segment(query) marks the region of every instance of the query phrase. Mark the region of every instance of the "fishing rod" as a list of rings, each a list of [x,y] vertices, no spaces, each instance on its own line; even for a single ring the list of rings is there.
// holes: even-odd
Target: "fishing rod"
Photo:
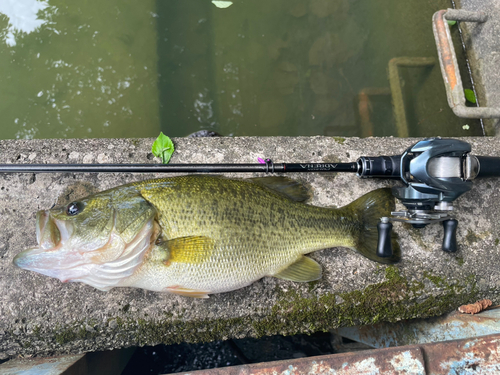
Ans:
[[[0,165],[0,173],[50,173],[59,172],[90,173],[95,172],[99,173],[112,172],[145,173],[222,173],[251,172],[256,173],[260,172],[267,173],[306,172],[351,172],[355,173],[359,170],[356,162],[348,163],[273,163],[271,159],[267,159],[261,164],[150,164],[6,164]]]
[[[411,146],[400,155],[389,156],[361,157],[355,162],[347,163],[273,163],[271,159],[263,160],[261,164],[82,164],[0,164],[0,173],[86,172],[171,173],[213,173],[246,172],[281,173],[314,172],[345,172],[356,173],[359,178],[384,178],[400,180],[404,185],[392,187],[392,193],[407,209],[391,212],[391,217],[382,217],[377,225],[378,233],[378,242],[377,255],[381,257],[390,257],[393,253],[391,245],[392,222],[405,222],[416,228],[421,228],[433,223],[442,222],[444,230],[442,249],[451,253],[457,251],[456,233],[458,222],[452,214],[454,200],[472,188],[472,180],[485,177],[500,177],[500,157],[478,156],[471,155],[471,144],[456,139],[427,138]]]

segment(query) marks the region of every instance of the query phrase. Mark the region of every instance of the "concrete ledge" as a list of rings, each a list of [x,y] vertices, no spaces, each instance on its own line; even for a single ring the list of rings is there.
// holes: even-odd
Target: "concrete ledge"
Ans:
[[[441,252],[442,228],[436,225],[420,230],[396,224],[402,250],[402,260],[398,265],[389,267],[374,263],[345,248],[328,249],[311,255],[324,267],[324,276],[319,282],[300,284],[267,277],[246,288],[200,300],[136,289],[118,288],[106,293],[78,283],[64,284],[55,279],[15,268],[11,260],[19,252],[35,243],[35,214],[38,209],[51,207],[56,201],[64,202],[131,181],[158,176],[134,174],[20,174],[0,175],[0,358],[19,356],[43,356],[164,343],[205,341],[263,335],[305,333],[345,326],[439,315],[482,296],[499,303],[500,269],[499,189],[497,180],[476,181],[473,190],[460,198],[455,205],[459,222],[458,236],[459,250],[455,256]],[[397,155],[417,140],[392,138],[348,139],[322,137],[271,137],[267,138],[174,138],[177,150],[172,159],[172,163],[254,163],[258,157],[270,157],[277,162],[318,162],[353,161],[362,155]],[[132,163],[155,162],[150,154],[151,139],[0,141],[0,163]],[[395,183],[390,181],[360,180],[352,174],[331,175],[313,173],[290,176],[310,183],[314,189],[313,205],[342,206],[370,190]],[[469,138],[475,155],[500,155],[500,141],[496,138]]]
[[[488,19],[485,23],[461,22],[460,25],[463,32],[463,41],[465,44],[470,65],[472,76],[476,83],[475,87],[477,91],[480,106],[485,107],[500,108],[500,72],[498,68],[500,61],[500,41],[498,38],[498,33],[500,29],[500,3],[496,0],[458,0],[458,4],[459,8],[469,11],[478,12],[482,12],[488,15]],[[487,135],[493,135],[498,134],[500,123],[500,119],[484,119],[485,130]]]

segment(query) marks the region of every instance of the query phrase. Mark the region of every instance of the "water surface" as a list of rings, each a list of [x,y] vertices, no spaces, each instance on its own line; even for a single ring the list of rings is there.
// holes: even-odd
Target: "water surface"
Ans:
[[[0,138],[153,137],[161,131],[170,136],[182,136],[203,129],[236,136],[275,135],[402,136],[457,136],[482,135],[480,121],[459,119],[449,109],[437,58],[431,23],[432,13],[451,5],[449,0],[235,0],[227,9],[218,8],[209,0],[75,1],[0,0],[0,53],[0,109],[2,116]],[[396,95],[389,82],[389,65],[398,61],[395,77],[402,95]],[[432,62],[407,68],[403,62],[425,61]],[[406,117],[404,121],[394,115],[395,107]],[[453,31],[458,41],[457,26]]]
[[[158,73],[156,47],[156,19],[152,13],[155,9],[156,3],[152,0],[133,1],[129,0],[109,1],[51,0],[44,2],[29,0],[0,0],[4,7],[7,3],[21,5],[15,14],[21,19],[34,19],[33,15],[25,12],[33,5],[43,8],[36,14],[42,21],[38,29],[29,33],[23,33],[9,28],[13,14],[9,18],[0,16],[0,112],[2,116],[0,138],[82,138],[151,136],[159,131]]]

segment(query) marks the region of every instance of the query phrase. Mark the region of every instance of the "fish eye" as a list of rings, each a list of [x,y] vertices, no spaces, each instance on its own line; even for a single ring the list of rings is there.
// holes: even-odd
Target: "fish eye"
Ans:
[[[67,206],[66,211],[67,215],[72,216],[76,215],[81,212],[82,208],[82,205],[78,202],[72,202]]]

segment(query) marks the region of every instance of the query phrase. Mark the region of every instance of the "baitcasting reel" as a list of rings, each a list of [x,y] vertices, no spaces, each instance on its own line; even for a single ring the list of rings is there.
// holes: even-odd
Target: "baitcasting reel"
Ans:
[[[387,178],[400,179],[404,185],[392,188],[392,193],[405,206],[407,210],[391,212],[392,217],[382,217],[378,226],[379,237],[377,255],[383,257],[388,257],[392,255],[391,239],[392,225],[391,221],[407,222],[416,228],[422,228],[429,224],[442,222],[444,230],[442,249],[447,252],[457,252],[456,233],[458,222],[452,215],[453,207],[453,201],[472,188],[472,180],[478,177],[500,176],[500,159],[496,157],[470,156],[471,145],[465,142],[453,139],[430,138],[419,142],[410,147],[401,155],[394,156],[362,157],[358,159],[358,176],[362,178]]]

